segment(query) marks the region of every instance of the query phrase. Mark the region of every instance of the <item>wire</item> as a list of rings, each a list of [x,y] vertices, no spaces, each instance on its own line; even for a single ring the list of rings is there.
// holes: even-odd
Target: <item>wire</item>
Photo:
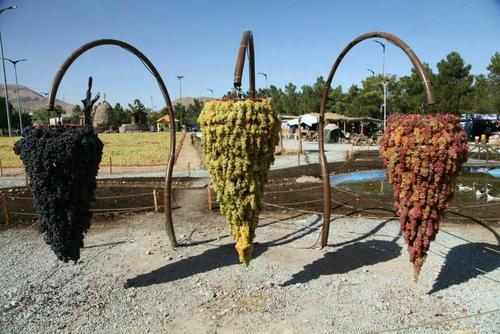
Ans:
[[[391,332],[400,331],[419,328],[422,327],[427,327],[436,325],[448,322],[453,321],[471,318],[499,312],[500,308],[495,309],[487,311],[469,315],[459,317],[451,318],[435,321],[423,322],[418,324],[405,327],[400,327],[380,330],[368,332],[365,334],[374,334]]]

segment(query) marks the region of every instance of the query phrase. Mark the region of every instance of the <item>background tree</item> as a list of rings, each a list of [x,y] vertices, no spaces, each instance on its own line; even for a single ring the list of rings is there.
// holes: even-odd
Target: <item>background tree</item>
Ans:
[[[500,111],[500,52],[496,52],[491,58],[490,64],[487,68],[489,72],[488,74],[489,86],[489,93],[490,97],[493,101],[492,103],[494,107],[495,112]]]
[[[113,109],[114,109],[115,116],[118,126],[122,125],[123,124],[129,124],[130,122],[130,117],[129,112],[124,109],[121,105],[120,103],[116,103]]]
[[[184,115],[184,120],[183,118],[184,123],[190,126],[198,124],[197,123],[197,121],[202,109],[203,109],[204,103],[198,99],[195,98],[192,103],[188,105],[187,109]]]
[[[139,112],[147,112],[146,108],[142,102],[141,103],[140,99],[135,99],[133,102],[133,104],[128,104],[130,112],[132,113]]]
[[[4,97],[0,97],[0,129],[2,129],[4,134],[5,133],[7,132],[8,126],[7,116],[5,104],[5,99]],[[11,127],[13,126],[12,119],[12,112],[13,108],[11,103],[9,103],[10,118],[11,122]]]
[[[178,129],[182,128],[181,127],[180,120],[181,120],[180,116],[182,112],[183,117],[185,114],[186,116],[186,107],[182,104],[179,102],[177,102],[174,106],[174,114],[176,119],[178,119]],[[185,121],[183,119],[183,121],[185,125]]]
[[[466,65],[459,53],[455,52],[451,52],[446,58],[438,62],[437,66],[438,70],[435,80],[435,85],[436,105],[435,110],[440,113],[452,113],[459,115],[472,107],[468,100],[472,91],[473,77],[470,73],[471,65]]]
[[[49,117],[52,118],[60,117],[67,112],[59,105],[55,105],[54,110],[52,110],[49,112],[47,108],[40,108],[33,113],[33,122],[39,125],[46,124],[50,123],[49,122]]]

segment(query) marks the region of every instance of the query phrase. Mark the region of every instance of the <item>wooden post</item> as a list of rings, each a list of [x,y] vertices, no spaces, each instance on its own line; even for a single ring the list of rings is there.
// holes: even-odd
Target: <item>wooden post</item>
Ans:
[[[301,127],[299,124],[298,128],[298,132],[299,146],[299,153],[302,153],[302,138],[301,131]]]
[[[190,169],[191,164],[189,161],[187,164],[188,173],[188,177],[191,177],[191,167]]]
[[[282,129],[280,129],[279,136],[279,140],[280,154],[283,154],[284,153],[283,144],[283,140]]]
[[[7,199],[6,193],[2,193],[2,209],[3,213],[4,221],[6,225],[9,225],[9,213]]]
[[[112,175],[112,158],[110,155],[109,162],[109,167],[110,175]]]
[[[157,191],[155,188],[153,191],[153,200],[154,204],[155,212],[158,212],[158,200]]]
[[[4,176],[3,171],[2,163],[1,162],[1,158],[0,161],[0,176]]]
[[[212,210],[212,200],[210,184],[207,186],[208,194],[208,211],[211,212]]]
[[[298,166],[300,166],[301,153],[299,150],[297,153],[298,162]]]

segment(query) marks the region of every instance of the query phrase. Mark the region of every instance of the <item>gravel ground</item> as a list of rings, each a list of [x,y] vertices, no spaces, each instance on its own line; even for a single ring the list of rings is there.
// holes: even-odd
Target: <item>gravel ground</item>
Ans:
[[[500,313],[496,312],[475,317],[476,314],[500,309],[500,279],[498,238],[494,235],[497,226],[488,229],[476,224],[444,225],[432,247],[418,283],[413,282],[412,271],[399,230],[398,222],[353,217],[336,219],[331,223],[330,245],[321,251],[316,247],[321,219],[313,214],[292,218],[282,213],[262,213],[253,260],[248,268],[239,264],[223,217],[216,213],[206,213],[197,204],[207,191],[202,189],[188,192],[178,200],[182,207],[174,212],[174,221],[181,246],[174,249],[168,245],[161,214],[148,213],[126,216],[112,220],[96,220],[86,238],[86,245],[79,264],[61,264],[31,226],[0,230],[0,333],[147,333],[359,333],[410,326],[464,316],[472,317],[414,329],[400,329],[399,333],[446,333],[469,329],[476,333],[498,333],[500,326]]]

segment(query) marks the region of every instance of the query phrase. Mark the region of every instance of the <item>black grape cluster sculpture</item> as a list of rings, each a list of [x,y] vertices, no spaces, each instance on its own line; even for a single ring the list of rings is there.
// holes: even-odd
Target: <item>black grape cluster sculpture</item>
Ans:
[[[83,246],[84,233],[89,229],[92,215],[90,211],[91,202],[95,200],[96,179],[102,155],[103,144],[91,126],[86,125],[82,127],[31,127],[24,130],[21,138],[14,146],[14,152],[19,155],[23,162],[30,182],[34,205],[40,220],[39,229],[44,235],[45,242],[49,244],[60,260],[67,262],[71,260],[76,263],[80,257],[80,250]]]

